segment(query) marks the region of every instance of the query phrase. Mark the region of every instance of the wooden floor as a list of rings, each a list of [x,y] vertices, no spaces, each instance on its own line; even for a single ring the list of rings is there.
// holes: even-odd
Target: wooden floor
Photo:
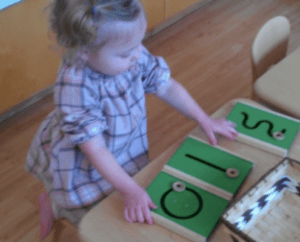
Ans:
[[[153,54],[164,56],[172,70],[172,76],[184,85],[206,112],[211,114],[228,101],[235,98],[249,98],[251,93],[250,47],[254,36],[264,22],[276,15],[284,15],[290,20],[292,31],[289,44],[289,53],[300,46],[300,1],[292,0],[253,0],[249,1],[231,0],[214,0],[213,2],[144,42]],[[43,185],[24,171],[23,167],[27,151],[34,134],[42,120],[53,108],[52,97],[48,97],[25,112],[14,117],[0,124],[0,241],[28,241],[32,242],[39,241],[39,212],[37,202],[38,195],[43,191]],[[195,127],[195,123],[185,118],[153,96],[149,96],[148,98],[150,156],[152,160],[169,147],[173,143]],[[66,221],[62,221],[54,225],[55,229],[45,241],[67,242],[78,241],[76,229]]]

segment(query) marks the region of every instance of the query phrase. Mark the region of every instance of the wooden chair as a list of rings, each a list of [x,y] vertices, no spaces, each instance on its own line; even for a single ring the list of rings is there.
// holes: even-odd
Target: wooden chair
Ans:
[[[277,63],[286,56],[289,36],[290,36],[290,22],[286,17],[282,16],[278,16],[271,19],[264,24],[258,32],[253,42],[252,47],[252,61],[253,85],[258,78],[267,71],[268,68]],[[252,99],[258,99],[255,95],[253,88],[252,91]]]

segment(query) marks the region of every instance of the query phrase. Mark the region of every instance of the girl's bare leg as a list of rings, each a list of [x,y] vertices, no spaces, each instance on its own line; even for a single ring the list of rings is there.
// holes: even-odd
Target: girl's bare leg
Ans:
[[[51,204],[51,200],[48,195],[47,192],[43,192],[39,197],[38,201],[40,210],[40,225],[41,229],[40,238],[43,239],[47,237],[50,232],[51,231],[54,217]]]

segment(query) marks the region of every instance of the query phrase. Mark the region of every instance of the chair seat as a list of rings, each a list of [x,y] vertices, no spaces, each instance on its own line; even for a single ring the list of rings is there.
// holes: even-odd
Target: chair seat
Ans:
[[[288,114],[297,118],[300,118],[300,65],[299,67],[300,59],[300,47],[295,51],[289,55],[276,65],[270,69],[255,82],[254,86],[254,90],[258,98],[264,102],[278,109],[283,111]]]

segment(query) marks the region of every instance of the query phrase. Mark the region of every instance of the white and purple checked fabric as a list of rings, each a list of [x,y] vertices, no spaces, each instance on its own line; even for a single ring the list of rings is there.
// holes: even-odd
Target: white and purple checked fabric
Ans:
[[[54,91],[55,110],[44,121],[36,134],[29,150],[25,167],[28,171],[44,181],[46,188],[56,205],[63,208],[78,208],[86,206],[102,198],[112,191],[112,187],[91,165],[78,147],[78,145],[87,141],[97,135],[102,135],[104,142],[120,164],[129,175],[134,175],[147,164],[148,160],[146,160],[148,149],[146,111],[145,104],[145,93],[154,93],[169,81],[170,71],[166,63],[162,58],[151,55],[146,48],[143,48],[141,57],[134,67],[128,71],[116,76],[109,76],[96,72],[89,67],[79,70],[65,63],[60,69]]]
[[[267,208],[271,201],[277,198],[282,195],[285,190],[287,190],[291,192],[299,195],[300,190],[299,185],[299,183],[292,178],[286,175],[280,178],[272,187],[272,188],[261,197],[234,223],[234,226],[240,230],[243,230],[251,221],[255,216]]]

